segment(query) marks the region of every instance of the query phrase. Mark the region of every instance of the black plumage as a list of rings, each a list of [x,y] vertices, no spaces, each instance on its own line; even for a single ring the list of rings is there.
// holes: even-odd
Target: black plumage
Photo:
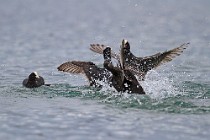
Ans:
[[[143,89],[136,78],[130,70],[126,70],[122,68],[124,67],[121,63],[119,68],[119,66],[113,66],[111,59],[111,48],[108,47],[103,50],[104,60],[104,68],[105,68],[112,73],[111,79],[110,80],[111,86],[112,86],[119,92],[137,93],[138,94],[145,94],[144,90]]]
[[[29,78],[24,79],[22,84],[24,84],[22,85],[28,88],[34,88],[39,87],[45,84],[44,79],[43,77],[38,75],[37,72],[33,72],[27,77]]]
[[[128,41],[127,40],[123,40],[121,45],[120,52],[119,54],[118,54],[114,52],[111,53],[111,56],[119,61],[123,61],[125,69],[129,69],[134,74],[138,76],[140,80],[143,80],[147,72],[152,69],[156,68],[161,65],[172,60],[177,56],[178,56],[188,47],[189,43],[185,43],[178,47],[170,50],[159,53],[154,54],[154,55],[143,57],[136,57],[130,50],[130,45]],[[101,54],[103,54],[103,50],[107,47],[105,45],[95,44],[91,44],[90,50],[91,50],[94,52]]]

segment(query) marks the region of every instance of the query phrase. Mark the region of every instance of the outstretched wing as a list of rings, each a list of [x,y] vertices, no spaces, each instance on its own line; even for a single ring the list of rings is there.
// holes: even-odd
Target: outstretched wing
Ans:
[[[78,61],[68,61],[70,62],[66,62],[60,65],[57,69],[60,71],[76,74],[81,74],[85,75],[85,76],[88,80],[90,84],[90,86],[94,86],[93,85],[97,86],[97,82],[96,84],[94,80],[94,75],[97,78],[94,74],[93,71],[95,69],[91,69],[92,65],[94,67],[92,68],[97,68],[94,63],[90,62]]]
[[[70,61],[65,63],[64,63],[60,65],[57,69],[60,71],[76,74],[82,74],[86,76],[86,77],[89,81],[91,86],[93,85],[97,85],[97,82],[96,84],[95,80],[104,81],[108,78],[110,77],[110,73],[104,68],[97,67],[94,63],[90,62],[80,61]]]
[[[70,62],[66,62],[60,65],[57,69],[60,71],[72,73],[77,74],[85,74],[84,68],[85,69],[86,67],[90,67],[90,65],[94,65],[95,64],[91,62],[77,61],[68,61]]]
[[[185,43],[183,44],[179,47],[175,48],[171,50],[160,53],[155,54],[155,55],[139,58],[139,62],[138,62],[135,67],[135,65],[133,66],[129,64],[128,65],[134,69],[131,69],[139,72],[146,72],[163,64],[172,60],[177,56],[178,56],[188,47],[189,43]]]
[[[101,44],[90,44],[90,50],[96,53],[103,54],[103,50],[107,47],[109,47]],[[116,59],[119,60],[119,55],[116,53],[112,51],[111,53],[111,57]]]

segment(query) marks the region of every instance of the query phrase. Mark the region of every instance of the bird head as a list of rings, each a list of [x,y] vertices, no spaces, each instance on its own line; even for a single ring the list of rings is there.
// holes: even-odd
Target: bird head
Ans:
[[[107,60],[111,60],[111,48],[110,47],[106,47],[103,51],[104,59]]]
[[[39,76],[37,72],[32,72],[29,76],[29,80],[34,80],[39,78]]]

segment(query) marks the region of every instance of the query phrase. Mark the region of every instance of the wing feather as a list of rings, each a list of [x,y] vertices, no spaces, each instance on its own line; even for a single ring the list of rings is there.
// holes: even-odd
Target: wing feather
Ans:
[[[87,62],[79,61],[68,61],[70,62],[66,62],[60,65],[57,69],[60,71],[71,73],[78,74],[85,74],[84,69],[84,67],[88,64]]]
[[[181,52],[182,54],[184,50],[188,47],[189,43],[185,43],[181,45],[181,46],[168,51],[166,51],[162,53],[156,54],[157,55],[153,57],[157,59],[153,61],[157,61],[153,63],[154,68],[155,68],[167,62],[168,62],[172,61],[175,57],[181,55]]]
[[[189,43],[185,43],[180,46],[171,50],[160,53],[155,54],[155,55],[145,57],[137,58],[136,56],[136,60],[135,62],[131,64],[127,63],[127,67],[132,67],[132,71],[136,71],[134,72],[142,74],[142,72],[146,72],[163,64],[171,61],[177,56],[178,56],[188,47]]]
[[[90,50],[96,53],[103,54],[103,50],[107,47],[108,47],[110,46],[106,46],[102,44],[90,44]],[[116,53],[112,51],[111,54],[112,58],[114,58],[118,60],[119,60],[119,55]]]

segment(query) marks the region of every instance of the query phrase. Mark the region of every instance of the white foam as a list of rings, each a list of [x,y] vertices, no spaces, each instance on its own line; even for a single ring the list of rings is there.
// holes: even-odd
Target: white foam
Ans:
[[[177,90],[177,88],[173,86],[173,81],[172,81],[165,75],[161,74],[154,70],[150,70],[147,74],[145,80],[146,81],[140,81],[140,84],[143,88],[146,93],[146,95],[150,96],[153,99],[161,99],[174,96],[181,93]],[[103,86],[101,90],[99,90],[105,94],[110,94],[110,93],[114,95],[120,95],[123,93],[118,93],[114,88],[109,86],[105,81],[105,83],[101,81],[97,81],[97,83],[99,83]],[[124,92],[122,97],[128,98],[132,94],[125,93]]]
[[[147,95],[154,99],[161,99],[167,97],[174,96],[178,94],[180,94],[179,93],[173,85],[169,78],[164,76],[164,75],[159,74],[157,71],[153,70],[152,70],[148,72],[146,76],[145,81],[140,81],[140,83],[144,89]]]

